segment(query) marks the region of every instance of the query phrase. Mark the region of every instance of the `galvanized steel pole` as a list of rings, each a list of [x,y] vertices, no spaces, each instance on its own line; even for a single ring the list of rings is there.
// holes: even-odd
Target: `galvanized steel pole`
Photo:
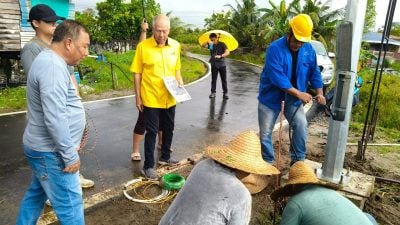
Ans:
[[[345,21],[340,24],[337,31],[337,58],[336,81],[337,79],[336,89],[332,106],[333,117],[330,118],[327,145],[325,151],[325,158],[322,167],[322,172],[318,171],[318,176],[322,179],[337,183],[345,183],[351,178],[349,173],[343,173],[343,166],[347,140],[349,124],[351,113],[352,104],[357,67],[361,45],[361,41],[367,2],[367,0],[348,0],[346,8],[346,14]]]

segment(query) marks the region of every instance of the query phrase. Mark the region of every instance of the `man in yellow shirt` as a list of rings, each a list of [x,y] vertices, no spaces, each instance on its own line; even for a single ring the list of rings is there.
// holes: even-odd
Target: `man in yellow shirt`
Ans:
[[[168,91],[163,81],[163,77],[174,76],[179,86],[183,86],[183,81],[180,72],[181,65],[180,60],[180,44],[175,40],[168,37],[170,29],[170,21],[168,17],[164,15],[159,15],[154,17],[152,30],[153,36],[139,43],[136,49],[136,53],[130,69],[134,74],[135,80],[136,106],[138,110],[144,113],[146,127],[145,144],[145,157],[144,166],[142,172],[148,179],[159,179],[154,169],[154,152],[157,133],[159,129],[163,131],[161,155],[158,164],[176,165],[180,162],[172,159],[170,150],[173,134],[176,101]]]

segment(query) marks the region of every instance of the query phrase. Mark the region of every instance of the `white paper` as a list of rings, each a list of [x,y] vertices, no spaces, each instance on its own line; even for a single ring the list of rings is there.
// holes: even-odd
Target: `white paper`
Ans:
[[[177,80],[172,76],[167,76],[163,78],[164,83],[170,94],[174,97],[177,102],[183,102],[189,100],[191,100],[191,97],[184,87],[179,87],[178,84]]]

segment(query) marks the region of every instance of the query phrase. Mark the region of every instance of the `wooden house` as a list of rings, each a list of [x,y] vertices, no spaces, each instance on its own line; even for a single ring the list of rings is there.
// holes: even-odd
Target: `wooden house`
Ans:
[[[20,57],[21,48],[36,34],[28,21],[30,8],[35,5],[40,4],[45,4],[51,7],[56,13],[58,15],[66,18],[73,19],[75,14],[75,6],[71,0],[0,0],[0,84],[5,80],[1,78],[6,76],[8,81],[10,78],[12,72],[17,69],[14,62],[9,62],[12,60],[18,60]],[[7,68],[11,66],[13,68]]]

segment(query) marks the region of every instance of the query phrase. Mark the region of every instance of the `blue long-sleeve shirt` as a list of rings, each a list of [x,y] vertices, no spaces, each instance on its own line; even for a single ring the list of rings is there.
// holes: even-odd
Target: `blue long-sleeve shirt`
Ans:
[[[74,164],[80,159],[76,149],[80,143],[85,125],[85,115],[83,105],[79,96],[77,96],[75,88],[71,80],[67,65],[65,61],[53,51],[46,49],[39,54],[32,63],[27,80],[27,96],[28,122],[23,137],[23,143],[34,150],[44,152],[59,152],[66,166]]]
[[[292,56],[289,49],[286,36],[285,36],[271,43],[267,50],[265,64],[262,72],[260,78],[259,94],[258,99],[261,103],[275,110],[280,110],[281,102],[286,99],[287,94],[285,90],[292,88],[291,80],[292,74]],[[312,88],[322,88],[323,84],[321,74],[317,64],[315,52],[310,43],[305,43],[299,50],[298,54],[296,71],[297,71],[296,83],[298,91],[305,92],[307,89],[309,83]],[[302,104],[299,100],[296,104]]]

